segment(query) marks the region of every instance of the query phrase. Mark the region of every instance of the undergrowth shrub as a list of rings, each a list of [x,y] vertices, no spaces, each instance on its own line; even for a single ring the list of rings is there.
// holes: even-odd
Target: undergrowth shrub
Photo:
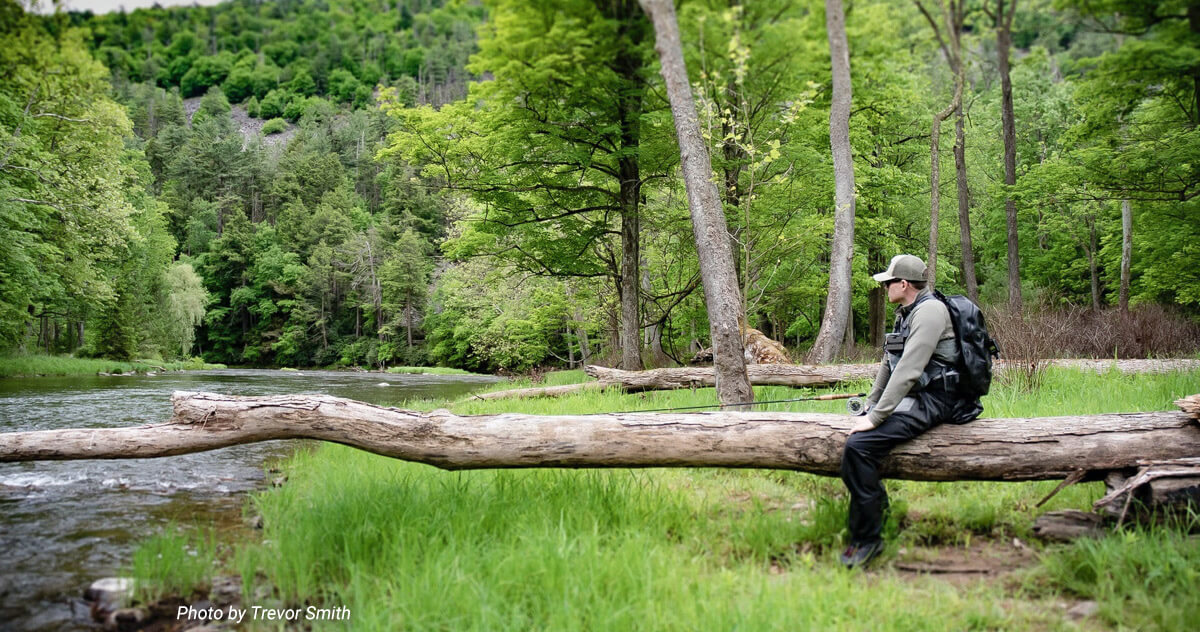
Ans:
[[[287,130],[288,124],[283,118],[272,118],[265,123],[262,128],[262,133],[265,135],[271,135],[281,133]]]
[[[1022,313],[1006,307],[988,309],[986,314],[988,329],[1000,348],[1001,357],[1017,368],[1004,374],[999,378],[1025,390],[1031,390],[1040,385],[1048,358],[1141,358],[1173,356],[1195,354],[1200,348],[1200,327],[1183,316],[1160,305],[1142,305],[1126,311],[1115,308],[1098,311],[1076,306],[1056,308],[1028,304]]]

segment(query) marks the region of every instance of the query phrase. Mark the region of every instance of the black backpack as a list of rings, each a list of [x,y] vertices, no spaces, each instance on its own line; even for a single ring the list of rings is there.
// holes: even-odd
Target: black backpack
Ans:
[[[947,307],[956,338],[959,355],[960,389],[966,394],[978,397],[988,394],[992,377],[993,357],[999,356],[999,348],[987,331],[984,316],[978,306],[965,296],[959,295],[945,296],[936,290],[932,293]]]

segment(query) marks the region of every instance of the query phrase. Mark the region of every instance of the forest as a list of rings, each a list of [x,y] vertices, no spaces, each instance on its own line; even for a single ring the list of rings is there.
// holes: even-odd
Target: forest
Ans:
[[[0,353],[49,353],[118,359],[194,357],[232,365],[292,367],[438,365],[491,373],[596,362],[639,368],[685,362],[711,341],[673,119],[648,18],[634,1],[236,0],[215,5],[113,12],[33,11],[29,3],[0,2]],[[812,0],[689,0],[677,4],[684,58],[725,216],[746,323],[788,346],[795,358],[834,359],[879,344],[890,309],[871,275],[902,251],[927,259],[939,289],[978,299],[997,323],[1067,322],[1089,333],[1046,344],[1057,354],[1111,357],[1194,351],[1200,304],[1200,2],[1125,0],[902,0],[844,3],[850,81],[851,241],[835,246],[836,180],[829,125],[835,104],[825,3]],[[847,304],[840,320],[824,318],[836,305],[829,267],[852,246]]]

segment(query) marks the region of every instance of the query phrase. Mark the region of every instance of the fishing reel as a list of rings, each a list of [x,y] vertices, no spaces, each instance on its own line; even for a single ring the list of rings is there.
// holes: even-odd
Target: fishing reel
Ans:
[[[864,399],[860,397],[853,397],[848,399],[846,405],[848,413],[855,416],[864,414],[866,404]]]

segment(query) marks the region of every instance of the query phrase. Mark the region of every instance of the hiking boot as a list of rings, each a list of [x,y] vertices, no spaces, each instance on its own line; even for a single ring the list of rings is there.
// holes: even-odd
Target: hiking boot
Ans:
[[[865,566],[882,552],[884,548],[884,544],[882,540],[878,540],[874,542],[865,544],[851,544],[840,556],[840,561],[842,565],[849,569]]]

